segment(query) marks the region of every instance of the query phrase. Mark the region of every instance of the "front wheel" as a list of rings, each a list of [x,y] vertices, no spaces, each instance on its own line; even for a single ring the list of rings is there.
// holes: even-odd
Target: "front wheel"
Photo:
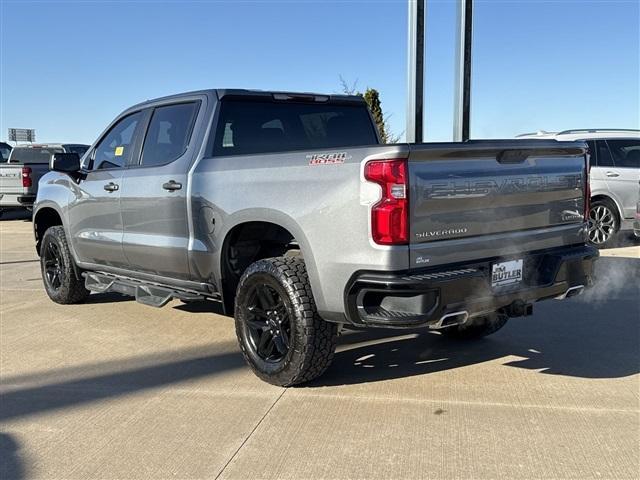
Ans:
[[[237,290],[235,304],[235,322],[237,336],[244,358],[258,377],[267,382],[275,385],[286,386],[307,382],[321,375],[329,367],[335,351],[337,339],[337,325],[323,320],[317,313],[304,261],[301,257],[278,257],[258,261],[250,265],[241,277]]]
[[[469,340],[478,339],[494,333],[501,329],[508,322],[508,317],[503,314],[496,313],[488,315],[469,319],[465,324],[445,328],[440,330],[441,334],[446,337],[462,340]]]
[[[50,299],[59,304],[71,304],[83,302],[90,293],[84,286],[82,279],[77,278],[71,254],[69,249],[64,230],[62,226],[54,226],[46,230],[41,243],[40,254],[41,271],[45,289]]]

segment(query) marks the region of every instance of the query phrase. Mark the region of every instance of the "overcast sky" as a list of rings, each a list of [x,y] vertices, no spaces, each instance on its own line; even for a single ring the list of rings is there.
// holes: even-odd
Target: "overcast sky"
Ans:
[[[329,92],[340,91],[339,75],[363,88],[376,87],[396,133],[405,130],[407,27],[407,1],[192,1],[170,2],[140,1],[85,1],[74,2],[1,0],[1,86],[0,138],[6,138],[8,127],[36,128],[38,141],[93,142],[106,125],[123,109],[142,100],[190,90],[217,87]],[[472,112],[472,138],[510,137],[527,131],[578,128],[640,128],[640,1],[590,0],[475,1]],[[450,141],[452,128],[455,4],[451,1],[427,0],[425,137],[427,141]]]

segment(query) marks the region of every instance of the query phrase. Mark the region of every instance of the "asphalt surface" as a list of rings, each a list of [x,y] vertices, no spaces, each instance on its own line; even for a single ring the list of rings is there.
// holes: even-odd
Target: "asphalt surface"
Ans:
[[[321,379],[308,386],[285,389],[268,385],[255,378],[243,362],[236,343],[232,319],[213,313],[211,303],[171,304],[161,309],[143,306],[127,298],[112,294],[92,295],[85,305],[61,306],[49,301],[43,289],[29,221],[16,215],[0,220],[0,478],[227,478],[232,479],[311,478],[640,478],[640,247],[629,240],[626,247],[604,252],[598,266],[598,286],[575,300],[540,302],[531,318],[511,320],[505,328],[489,338],[469,344],[450,341],[427,331],[377,331],[344,333],[333,366]]]

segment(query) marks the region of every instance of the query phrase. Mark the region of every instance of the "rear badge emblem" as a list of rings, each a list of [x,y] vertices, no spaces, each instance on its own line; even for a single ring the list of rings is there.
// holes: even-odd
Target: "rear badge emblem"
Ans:
[[[346,152],[337,152],[333,153],[329,153],[306,155],[309,165],[318,165],[341,164],[352,157],[348,156]]]

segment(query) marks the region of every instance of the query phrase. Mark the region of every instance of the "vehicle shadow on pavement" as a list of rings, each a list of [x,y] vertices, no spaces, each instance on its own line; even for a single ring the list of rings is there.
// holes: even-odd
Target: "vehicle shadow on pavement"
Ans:
[[[542,373],[589,378],[616,378],[640,373],[640,259],[604,257],[600,259],[596,273],[597,285],[582,296],[563,301],[548,301],[535,305],[533,317],[511,319],[503,330],[489,337],[474,341],[455,341],[424,329],[407,331],[389,330],[349,332],[341,337],[339,350],[326,374],[307,386],[326,386],[372,382],[432,373],[514,356],[522,358],[505,362],[506,366],[538,370]]]
[[[514,356],[521,359],[506,361],[505,366],[538,370],[542,373],[591,378],[616,378],[637,374],[640,370],[640,259],[605,257],[598,262],[596,286],[582,296],[561,302],[549,301],[537,305],[533,317],[511,320],[503,330],[488,338],[469,343],[449,340],[427,330],[380,330],[348,332],[340,338],[339,345],[333,364],[323,376],[306,386],[311,387],[363,383],[432,373]],[[199,347],[99,363],[2,378],[0,420],[15,419],[38,413],[61,409],[195,379],[203,378],[247,368],[235,342],[230,340],[207,347]],[[211,303],[178,305],[191,311],[209,311]]]
[[[6,433],[0,432],[0,479],[4,480],[25,478],[25,473],[22,459],[20,453],[20,446],[13,436]]]
[[[71,407],[94,401],[122,396],[184,381],[207,377],[244,368],[245,363],[234,341],[215,344],[224,352],[211,354],[213,347],[200,347],[144,356],[48,371],[42,373],[26,374],[2,379],[3,392],[0,396],[0,421],[19,418],[34,414]]]
[[[25,209],[8,209],[2,211],[0,215],[0,221],[19,220],[23,220],[27,222],[30,222],[32,218],[32,212]]]

